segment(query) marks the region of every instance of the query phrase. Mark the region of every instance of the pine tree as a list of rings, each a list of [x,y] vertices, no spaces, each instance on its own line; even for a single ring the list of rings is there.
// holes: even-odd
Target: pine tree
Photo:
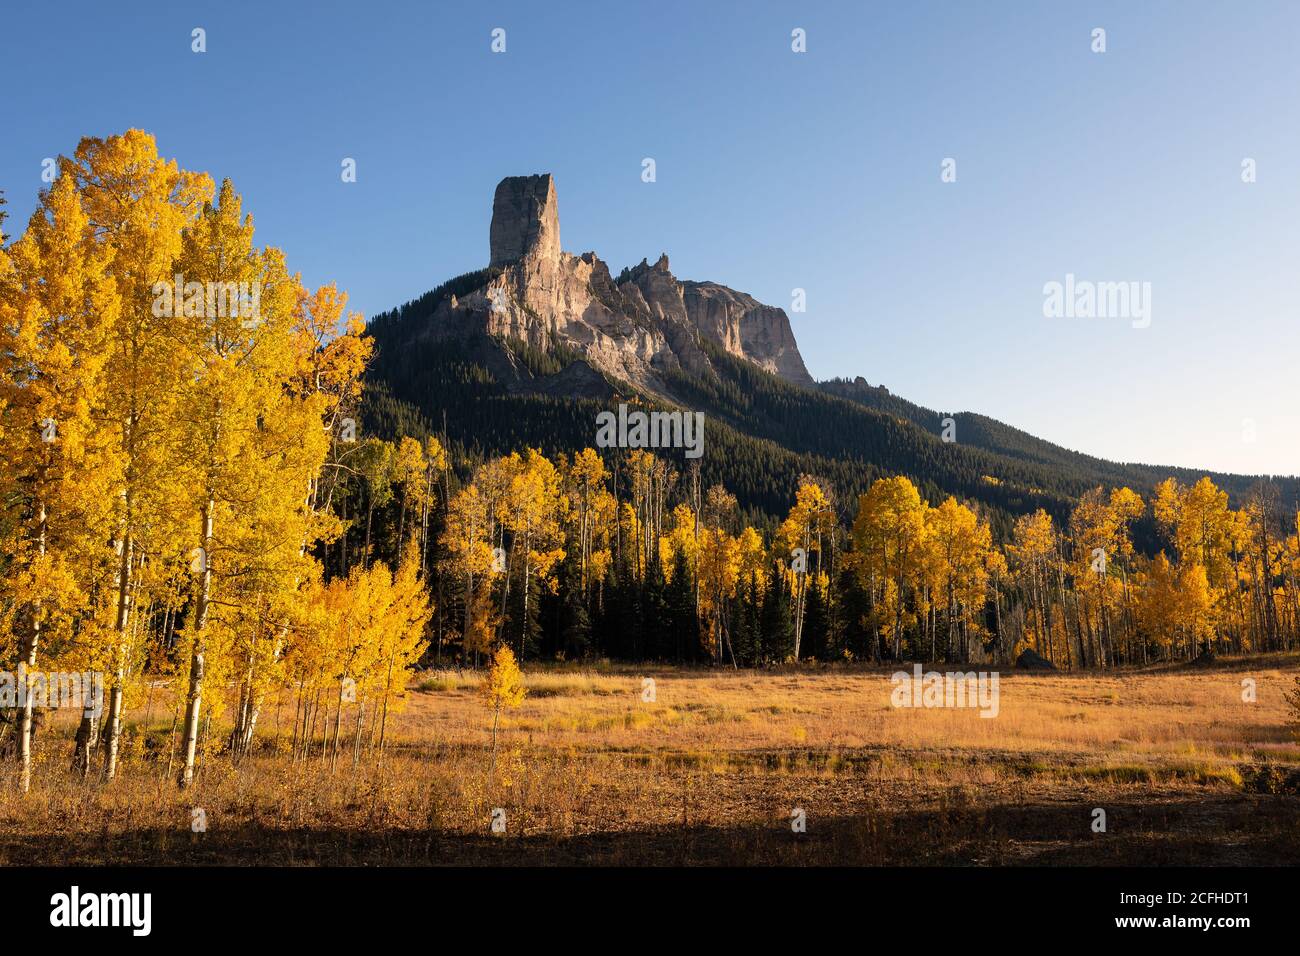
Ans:
[[[587,657],[591,653],[592,627],[583,592],[581,567],[575,569],[570,564],[562,580],[562,606],[560,642],[566,659],[577,660]]]
[[[784,574],[772,574],[764,596],[761,614],[762,654],[760,660],[764,663],[782,662],[792,657],[794,648],[794,631],[791,614],[790,598]]]
[[[826,661],[832,657],[829,639],[829,621],[826,592],[822,585],[822,576],[814,575],[807,592],[804,629],[806,656],[817,660]]]

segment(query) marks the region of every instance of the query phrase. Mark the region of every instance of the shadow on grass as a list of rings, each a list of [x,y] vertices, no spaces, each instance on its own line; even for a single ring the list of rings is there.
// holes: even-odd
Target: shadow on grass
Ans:
[[[207,833],[150,829],[117,834],[65,833],[40,839],[0,834],[0,861],[7,865],[463,865],[496,866],[653,865],[799,866],[804,865],[1044,865],[1095,866],[1112,865],[1293,865],[1300,856],[1300,796],[1209,794],[1127,802],[1105,801],[1107,833],[1093,833],[1093,807],[1076,803],[964,807],[819,819],[809,815],[805,834],[793,834],[787,826],[674,827],[557,835],[531,832],[527,819],[520,820],[523,835],[405,829],[280,829],[252,824],[225,827],[213,819]]]

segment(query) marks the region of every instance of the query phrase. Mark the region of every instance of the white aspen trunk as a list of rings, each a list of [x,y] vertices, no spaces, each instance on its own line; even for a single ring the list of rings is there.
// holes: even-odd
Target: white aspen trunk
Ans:
[[[522,615],[520,633],[520,645],[519,660],[524,661],[524,651],[527,638],[530,576],[530,564],[529,553],[530,541],[526,541],[525,546],[522,601]]]
[[[379,742],[379,767],[383,767],[386,738],[386,725],[392,681],[394,658],[390,657],[388,664],[385,688],[382,706],[382,714],[380,723]]]
[[[210,600],[211,574],[210,550],[213,530],[214,499],[210,494],[205,502],[201,528],[202,568],[198,573],[194,625],[194,643],[182,741],[183,763],[179,784],[183,788],[188,787],[193,781],[205,668],[206,637],[205,632]]]
[[[344,699],[344,683],[340,679],[339,689],[336,704],[337,704],[333,731],[333,740],[331,750],[330,768],[332,773],[337,761],[341,723],[341,716]]]
[[[133,561],[133,540],[127,535],[122,544],[118,575],[118,602],[115,628],[119,643],[113,684],[110,693],[105,761],[105,777],[111,781],[116,774],[122,725],[123,687],[126,672],[127,638],[131,600],[131,584]]]
[[[21,767],[19,788],[22,793],[29,793],[31,778],[31,754],[34,700],[30,690],[30,675],[36,664],[40,639],[40,621],[41,605],[38,601],[34,604],[31,634],[22,661],[26,668],[21,680],[27,685],[18,725],[18,748]],[[46,550],[46,536],[47,514],[43,499],[39,505],[38,555],[43,558]]]
[[[354,736],[353,770],[355,772],[359,764],[359,758],[364,718],[364,699],[358,703],[357,710],[357,715]]]

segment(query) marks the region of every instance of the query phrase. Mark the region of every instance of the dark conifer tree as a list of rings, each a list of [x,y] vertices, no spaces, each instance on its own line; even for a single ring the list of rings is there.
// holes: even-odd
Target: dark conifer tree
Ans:
[[[807,649],[807,656],[820,661],[830,660],[832,656],[829,644],[829,622],[826,593],[815,576],[810,582],[806,601],[803,637],[804,645]]]
[[[678,552],[674,558],[672,581],[666,592],[667,616],[666,624],[670,633],[663,649],[663,657],[679,661],[695,661],[699,658],[700,640],[698,621],[695,613],[691,572],[684,553]]]
[[[589,613],[578,584],[578,573],[572,562],[566,562],[561,576],[559,596],[555,603],[559,605],[559,648],[566,660],[579,660],[589,656],[592,648],[592,627]]]
[[[781,663],[794,653],[794,631],[790,603],[790,595],[782,574],[776,572],[770,578],[763,602],[760,625],[762,634],[763,663]]]

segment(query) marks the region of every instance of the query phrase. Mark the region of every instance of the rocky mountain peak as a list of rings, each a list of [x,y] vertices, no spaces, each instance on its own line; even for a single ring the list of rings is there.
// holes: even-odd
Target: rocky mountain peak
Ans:
[[[672,274],[666,252],[652,265],[645,259],[613,278],[607,265],[592,251],[576,256],[561,251],[557,197],[553,176],[545,174],[504,178],[495,189],[490,233],[491,266],[500,270],[484,287],[439,306],[431,333],[451,334],[475,324],[498,339],[523,341],[544,351],[559,343],[581,354],[587,365],[608,380],[672,400],[671,372],[683,371],[694,377],[716,374],[703,340],[710,340],[726,352],[800,385],[814,384],[800,356],[786,313],[719,284],[681,281]]]
[[[548,173],[528,176],[507,177],[500,182],[495,191],[490,232],[490,266],[505,267],[530,256],[557,263],[561,252],[557,198],[553,177]]]

